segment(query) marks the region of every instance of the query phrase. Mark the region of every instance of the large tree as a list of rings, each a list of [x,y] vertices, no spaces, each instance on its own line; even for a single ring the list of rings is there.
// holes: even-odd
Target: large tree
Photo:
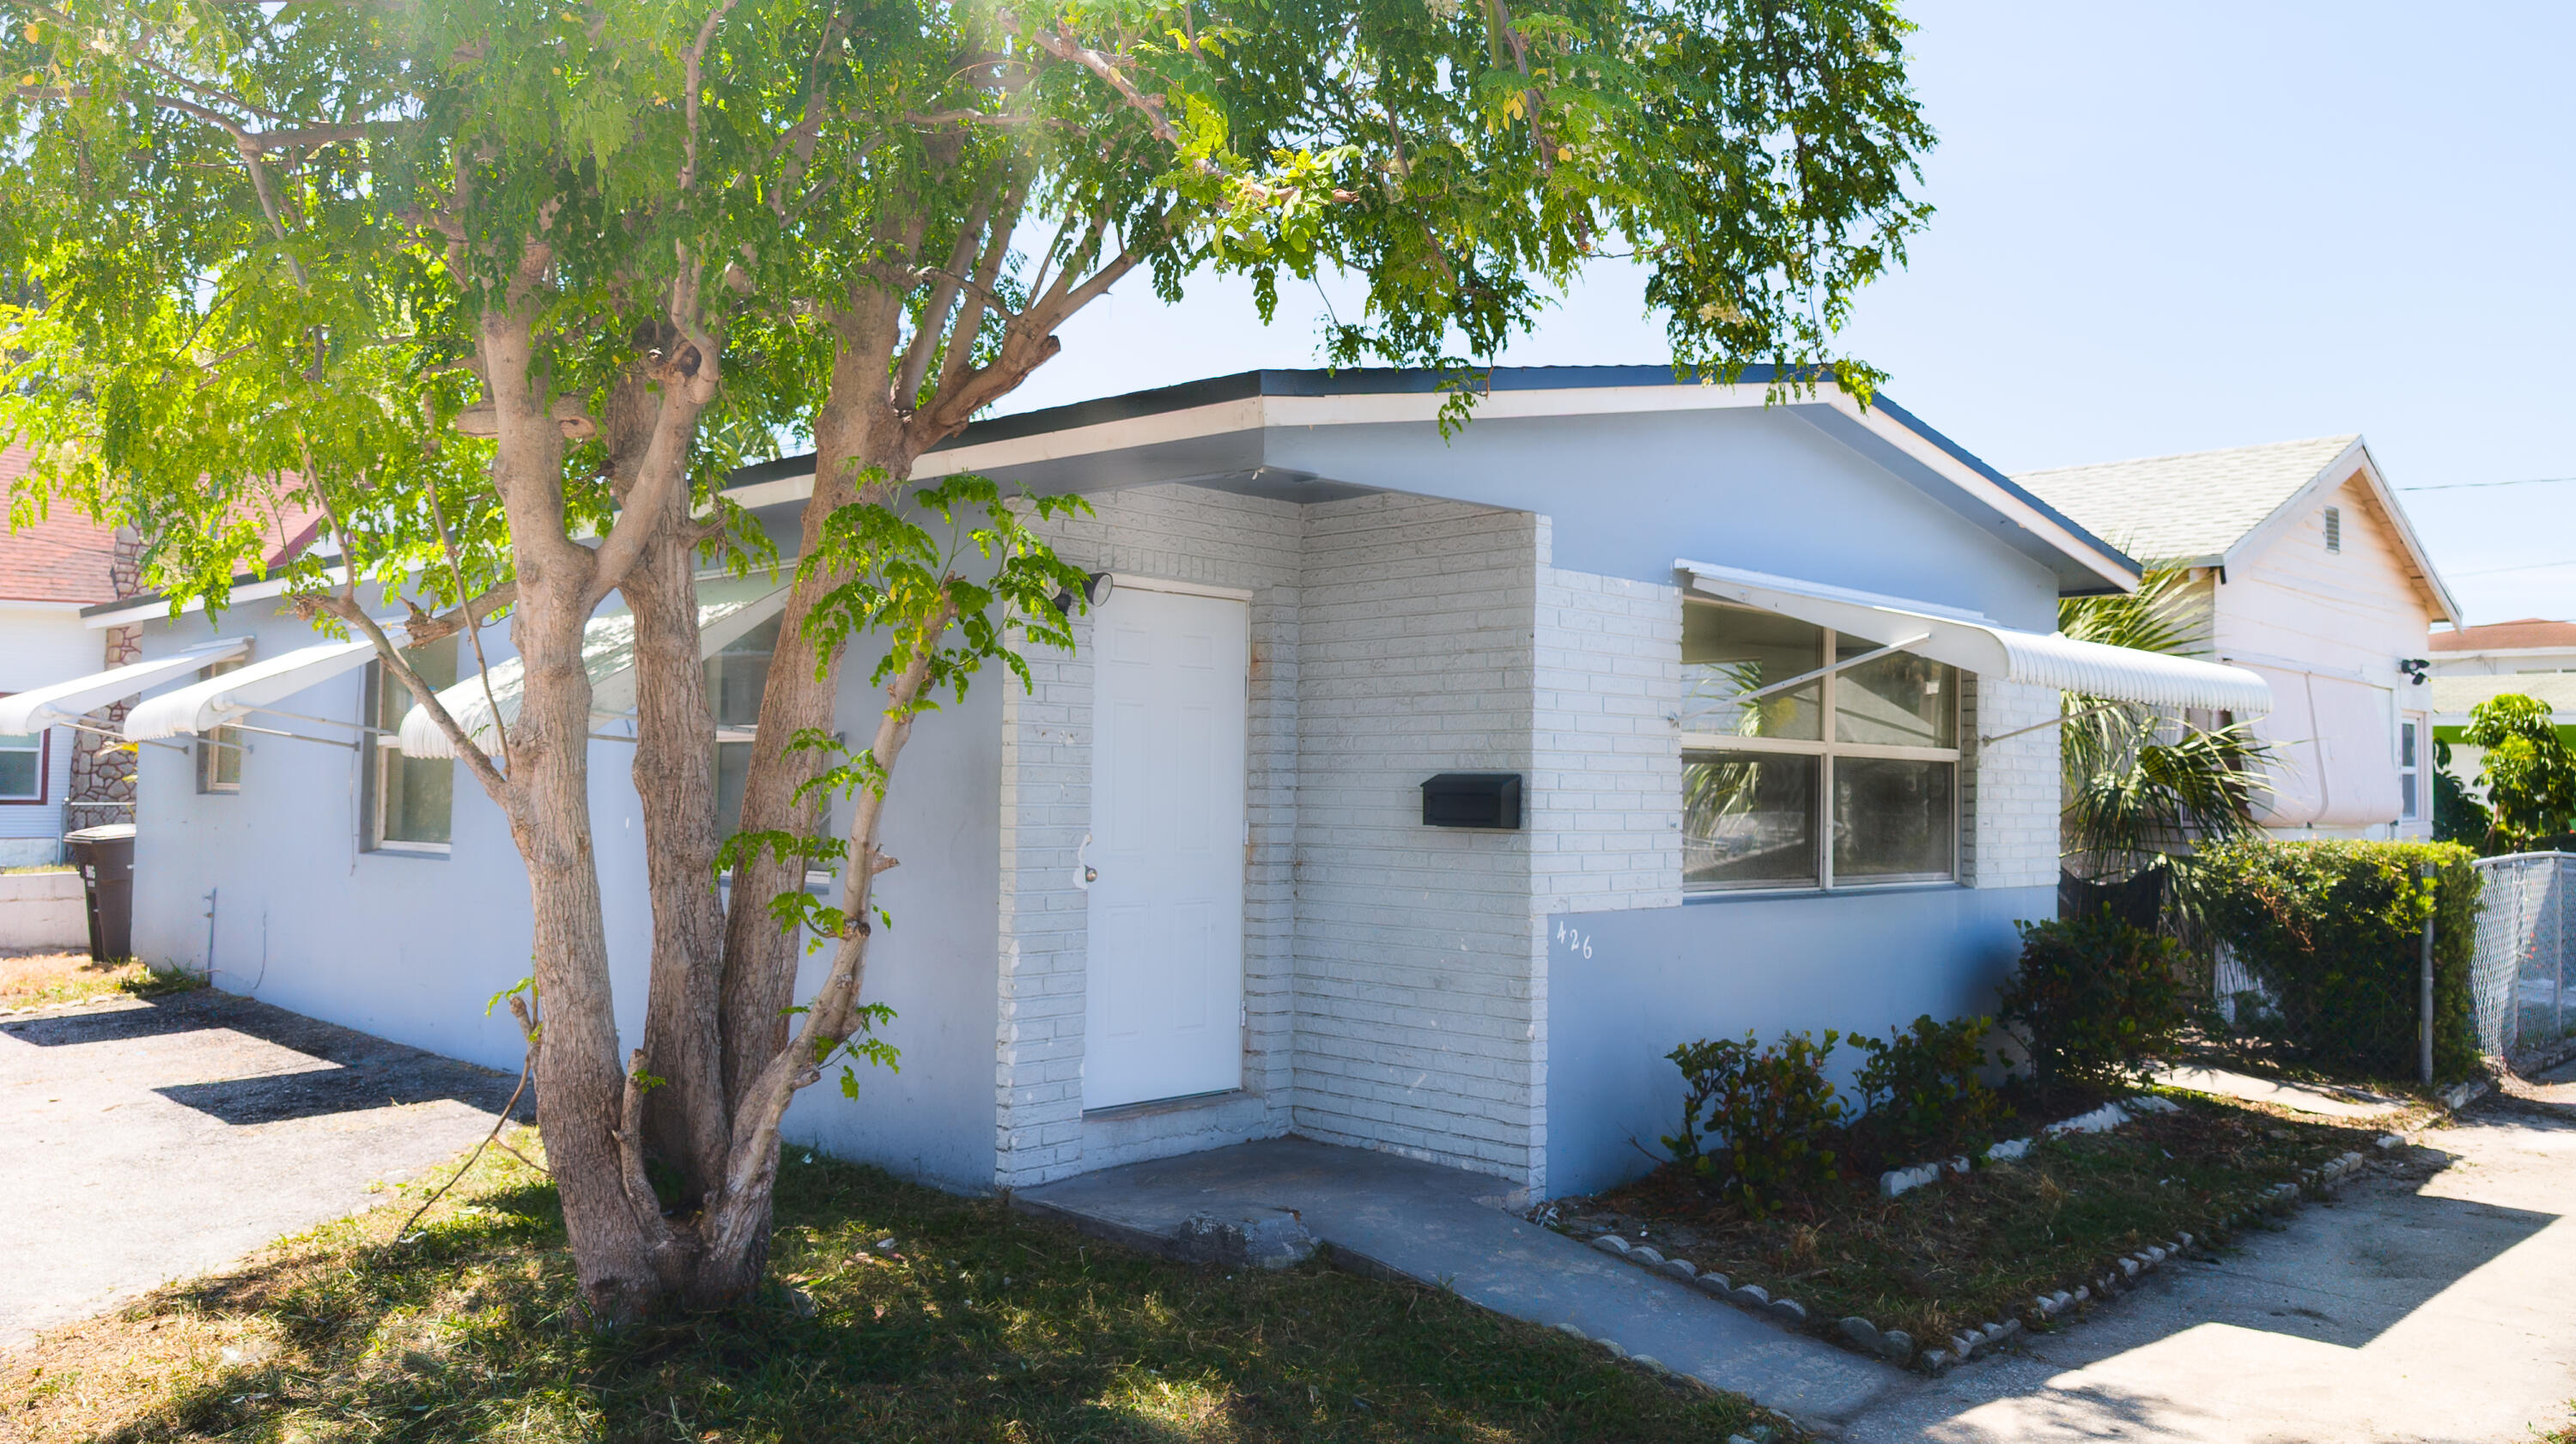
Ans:
[[[1284,281],[1356,277],[1366,302],[1325,329],[1325,356],[1446,368],[1463,421],[1475,373],[1595,257],[1633,257],[1683,370],[1727,378],[1755,360],[1865,392],[1874,376],[1832,347],[1853,291],[1895,262],[1929,211],[1907,192],[1929,139],[1905,82],[1902,23],[1889,0],[1086,0],[566,3],[382,0],[246,5],[210,0],[5,0],[13,91],[0,185],[0,256],[27,305],[11,314],[9,418],[42,455],[21,506],[59,497],[145,529],[160,585],[216,604],[281,497],[325,510],[330,553],[296,563],[307,614],[369,637],[508,819],[532,888],[539,1116],[587,1298],[600,1320],[739,1297],[764,1266],[780,1120],[794,1094],[870,1038],[862,987],[882,813],[903,744],[920,713],[1027,638],[1070,644],[1046,597],[1063,577],[1018,503],[971,479],[908,494],[912,464],[1056,355],[1062,322],[1138,269],[1167,300],[1198,274],[1247,274],[1266,322]],[[818,463],[736,837],[718,837],[692,575],[712,555],[758,560],[763,539],[720,494],[725,471],[785,431],[811,436]],[[642,1046],[620,1051],[589,824],[587,624],[617,598],[633,616],[652,948]],[[401,650],[506,611],[524,682],[506,724],[449,715]],[[833,750],[838,668],[855,643],[888,699],[866,746]],[[813,997],[795,996],[800,926],[830,940],[830,969]],[[413,604],[409,627],[381,627],[367,603],[388,590]],[[840,869],[836,906],[804,900],[812,865]],[[820,836],[832,795],[851,798],[844,834]],[[647,1163],[680,1181],[658,1202]]]

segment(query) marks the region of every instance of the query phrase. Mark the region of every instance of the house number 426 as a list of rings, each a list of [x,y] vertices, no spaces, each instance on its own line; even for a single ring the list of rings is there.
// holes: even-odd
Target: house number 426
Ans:
[[[1560,919],[1556,926],[1554,940],[1567,948],[1569,952],[1588,958],[1592,956],[1593,941],[1590,936],[1570,927]]]

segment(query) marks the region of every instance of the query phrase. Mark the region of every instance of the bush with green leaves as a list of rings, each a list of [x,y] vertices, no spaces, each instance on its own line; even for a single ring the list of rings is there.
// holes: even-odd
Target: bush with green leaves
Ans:
[[[2003,1100],[1980,1074],[1985,1063],[1984,1042],[1995,1024],[1984,1016],[1937,1022],[1927,1013],[1903,1029],[1891,1028],[1887,1041],[1853,1033],[1848,1042],[1868,1056],[1854,1082],[1867,1111],[1853,1129],[1896,1166],[1929,1158],[1982,1153],[2005,1115]]]
[[[1833,1184],[1840,1178],[1846,1105],[1822,1071],[1840,1035],[1828,1029],[1820,1044],[1804,1032],[1784,1034],[1776,1047],[1764,1048],[1750,1031],[1741,1039],[1702,1040],[1677,1047],[1666,1056],[1681,1069],[1685,1083],[1684,1116],[1680,1133],[1660,1140],[1675,1162],[1720,1194],[1760,1216],[1787,1198]]]
[[[2559,733],[2550,705],[2528,695],[2505,693],[2477,703],[2461,740],[2485,750],[2477,780],[2486,793],[2490,825],[2480,849],[2489,856],[2544,849],[2548,842],[2576,828],[2576,756]]]
[[[2106,907],[2090,915],[2017,925],[2024,946],[2017,973],[2001,991],[2000,1019],[2027,1049],[2040,1095],[2048,1099],[2067,1084],[2124,1090],[2142,1080],[2146,1060],[2169,1048],[2186,1017],[2177,969],[2178,945],[2172,940],[2120,920]]]
[[[2435,1069],[2438,1079],[2465,1078],[2476,1068],[2477,1046],[2471,1014],[2469,975],[2481,884],[2470,849],[2453,843],[2323,840],[2294,842],[2248,841],[2216,846],[2203,855],[2212,880],[2212,924],[2218,936],[2269,996],[2237,1011],[2239,1029],[2279,1046],[2291,1060],[2319,1069],[2371,1079],[2412,1079],[2418,1076],[2422,928],[2428,911],[2435,922]]]

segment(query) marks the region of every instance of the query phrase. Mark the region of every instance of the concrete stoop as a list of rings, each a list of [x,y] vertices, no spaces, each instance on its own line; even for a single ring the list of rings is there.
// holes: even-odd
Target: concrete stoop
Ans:
[[[1675,1280],[1648,1273],[1505,1211],[1511,1188],[1504,1180],[1365,1150],[1287,1138],[1126,1165],[1014,1192],[1013,1207],[1142,1251],[1223,1266],[1281,1265],[1316,1249],[1341,1268],[1448,1290],[1507,1316],[1581,1335],[1619,1354],[1754,1400],[1809,1425],[1830,1430],[1909,1380],[1904,1372],[1720,1303]]]

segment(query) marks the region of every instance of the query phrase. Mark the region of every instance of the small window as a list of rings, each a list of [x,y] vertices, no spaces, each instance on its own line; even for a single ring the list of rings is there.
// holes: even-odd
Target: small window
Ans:
[[[1954,876],[1957,832],[1958,674],[1944,664],[1761,611],[1692,603],[1683,619],[1684,885],[1690,891],[1839,887],[1946,880]]]
[[[2419,764],[2419,722],[2402,721],[2399,730],[2399,775],[2401,794],[2401,819],[2411,821],[2419,817],[2419,790],[2421,771]]]
[[[233,726],[218,726],[201,735],[194,746],[198,791],[202,794],[234,794],[240,792],[245,733]],[[219,676],[238,669],[244,663],[238,658],[211,664],[200,673],[202,679]]]
[[[45,803],[49,756],[49,731],[41,731],[33,734],[0,734],[0,803]]]
[[[2325,549],[2330,553],[2340,554],[2341,548],[2341,512],[2338,506],[2329,506],[2324,509],[2323,523],[2324,527]]]
[[[440,854],[450,850],[454,759],[409,757],[402,753],[390,737],[414,701],[408,687],[379,661],[370,667],[368,726],[381,730],[367,733],[369,764],[363,807],[367,850]],[[452,636],[403,652],[405,662],[435,691],[457,681],[458,641]]]
[[[773,618],[730,644],[706,662],[705,692],[716,728],[716,820],[719,839],[729,838],[738,827],[753,746],[753,737],[781,622]]]

